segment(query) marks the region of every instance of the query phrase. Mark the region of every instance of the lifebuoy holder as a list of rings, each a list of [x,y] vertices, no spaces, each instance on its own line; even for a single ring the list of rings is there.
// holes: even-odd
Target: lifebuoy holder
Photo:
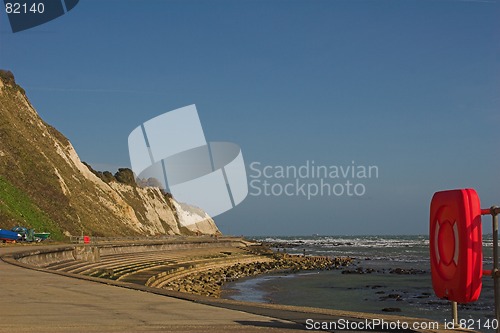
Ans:
[[[482,266],[482,236],[480,199],[474,189],[459,189],[438,192],[432,197],[430,212],[430,225],[429,234],[432,282],[435,293],[438,297],[461,303],[468,303],[477,300],[481,292],[483,271]]]

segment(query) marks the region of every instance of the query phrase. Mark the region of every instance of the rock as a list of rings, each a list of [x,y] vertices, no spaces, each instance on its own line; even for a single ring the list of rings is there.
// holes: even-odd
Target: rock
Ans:
[[[390,294],[382,297],[380,297],[380,300],[386,300],[390,299],[399,300],[401,299],[401,295],[397,294]]]
[[[220,296],[220,288],[226,282],[230,282],[242,277],[255,275],[278,270],[282,270],[294,272],[302,270],[320,270],[334,268],[345,265],[351,262],[351,258],[308,257],[301,256],[281,255],[277,253],[273,255],[274,260],[270,262],[260,262],[260,261],[244,264],[236,264],[231,266],[212,269],[202,272],[198,272],[178,280],[172,281],[164,286],[165,289],[191,293],[216,297]]]
[[[380,311],[387,312],[401,312],[403,311],[399,308],[393,307],[387,307],[389,308],[384,308]]]
[[[409,269],[395,268],[396,269],[392,269],[388,272],[391,274],[407,275],[424,274],[427,272],[424,270],[412,269],[414,268]]]

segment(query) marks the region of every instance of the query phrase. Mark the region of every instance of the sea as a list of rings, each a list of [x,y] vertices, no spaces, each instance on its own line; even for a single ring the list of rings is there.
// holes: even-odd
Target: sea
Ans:
[[[256,241],[272,244],[274,250],[291,254],[337,257],[350,257],[354,259],[348,270],[361,270],[364,274],[342,274],[343,269],[324,271],[307,271],[296,273],[272,273],[239,280],[224,285],[222,298],[262,303],[270,303],[396,315],[427,319],[443,323],[452,321],[451,302],[435,297],[431,280],[428,236],[421,235],[403,236],[314,236],[281,237],[273,236],[250,237]],[[497,324],[494,320],[494,302],[493,281],[491,277],[484,275],[481,295],[476,302],[458,305],[458,315],[462,323],[475,330],[486,332],[493,332],[492,327]],[[483,236],[484,269],[492,269],[492,234]],[[403,272],[407,270],[415,274],[395,274],[394,271]],[[389,313],[388,308],[397,311]]]

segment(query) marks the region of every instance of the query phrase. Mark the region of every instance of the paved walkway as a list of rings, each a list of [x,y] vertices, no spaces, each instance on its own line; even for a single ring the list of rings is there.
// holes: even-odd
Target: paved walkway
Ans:
[[[122,288],[23,268],[0,261],[0,332],[128,332],[151,331],[202,332],[261,332],[266,328],[273,331],[283,331],[288,328],[301,328],[297,324],[264,316],[249,314],[244,312],[219,308],[135,290]],[[15,247],[0,248],[0,256],[19,248]]]
[[[112,285],[66,276],[19,267],[0,260],[0,332],[141,332],[145,331],[174,332],[311,332],[304,327],[305,320],[311,318],[323,321],[330,321],[342,318],[359,320],[377,318],[377,315],[351,313],[331,310],[272,305],[254,305],[245,303],[177,293],[169,293],[164,290],[137,286],[117,281]],[[16,251],[30,249],[26,246],[20,247],[0,247],[0,256]],[[188,300],[176,298],[177,296]]]

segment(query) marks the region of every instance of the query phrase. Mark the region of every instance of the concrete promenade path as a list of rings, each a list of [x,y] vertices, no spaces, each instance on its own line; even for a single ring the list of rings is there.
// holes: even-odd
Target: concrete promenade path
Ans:
[[[349,313],[345,313],[322,309],[315,311],[293,307],[273,305],[255,306],[251,304],[216,300],[211,301],[208,297],[191,296],[181,299],[158,293],[146,292],[144,288],[125,287],[103,283],[20,267],[0,259],[0,332],[212,332],[310,332],[304,325],[306,319],[311,318],[318,320],[337,320],[341,318],[349,318]],[[1,246],[0,256],[14,252],[29,250],[29,246]],[[366,318],[375,318],[367,314]],[[363,319],[358,316],[357,320]]]
[[[122,288],[19,267],[0,261],[0,332],[137,332],[141,331],[210,332],[259,332],[267,330],[278,331],[288,330],[287,327],[293,327],[295,332],[299,325],[288,321],[205,305],[135,290]],[[6,247],[0,249],[0,255],[19,249],[26,250],[27,248]]]

